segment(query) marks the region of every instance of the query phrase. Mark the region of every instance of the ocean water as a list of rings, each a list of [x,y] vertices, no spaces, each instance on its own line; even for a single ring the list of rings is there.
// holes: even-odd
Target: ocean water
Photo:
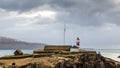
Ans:
[[[15,50],[0,50],[0,58],[1,56],[14,55]],[[25,54],[32,54],[33,52],[33,50],[23,50],[21,51]]]
[[[105,57],[107,57],[117,61],[120,61],[120,58],[117,57],[120,56],[120,49],[95,49],[96,52],[100,52],[102,56],[103,55]]]
[[[94,51],[102,53],[100,54],[106,57],[110,58],[117,61],[120,61],[120,58],[117,57],[120,56],[120,49],[94,49]],[[15,50],[0,50],[0,56],[10,55],[14,55],[13,54]],[[33,50],[22,50],[24,54],[32,54],[33,52]]]

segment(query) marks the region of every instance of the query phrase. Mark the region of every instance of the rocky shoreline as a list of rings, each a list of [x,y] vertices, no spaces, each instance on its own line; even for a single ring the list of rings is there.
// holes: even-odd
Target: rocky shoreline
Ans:
[[[7,58],[7,59],[3,57],[1,57],[0,62],[0,68],[120,68],[120,62],[113,60],[109,58],[105,57],[100,54],[96,54],[98,53],[94,52],[95,53],[87,51],[83,52],[84,51],[80,52],[74,52],[70,53],[69,51],[69,54],[65,52],[56,53],[47,55],[46,53],[45,55],[46,52],[43,53],[42,51],[40,51],[40,54],[36,53],[32,54],[31,56],[25,57],[23,57],[26,55],[14,55],[18,58],[14,58],[12,56],[8,56],[8,57],[12,57],[12,58]],[[19,57],[23,56],[22,58]],[[42,55],[41,54],[41,52],[42,52]]]

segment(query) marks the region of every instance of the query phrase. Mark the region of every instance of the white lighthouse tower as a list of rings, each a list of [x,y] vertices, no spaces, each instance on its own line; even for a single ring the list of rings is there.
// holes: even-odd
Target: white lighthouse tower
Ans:
[[[78,36],[76,39],[76,44],[75,45],[71,47],[70,51],[73,52],[79,52],[80,42],[80,38]]]

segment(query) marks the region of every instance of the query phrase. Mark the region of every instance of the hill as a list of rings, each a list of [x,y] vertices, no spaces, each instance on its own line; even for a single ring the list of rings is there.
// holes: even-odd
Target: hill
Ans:
[[[4,37],[0,37],[0,49],[40,49],[44,47],[44,44],[40,43],[34,43],[22,41],[10,38]]]

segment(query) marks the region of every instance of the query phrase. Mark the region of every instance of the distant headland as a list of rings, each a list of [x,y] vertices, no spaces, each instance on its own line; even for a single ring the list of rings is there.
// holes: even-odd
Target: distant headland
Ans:
[[[44,44],[40,43],[33,43],[29,42],[21,41],[14,39],[6,37],[0,37],[0,49],[38,49],[39,47],[39,49],[44,47]]]

